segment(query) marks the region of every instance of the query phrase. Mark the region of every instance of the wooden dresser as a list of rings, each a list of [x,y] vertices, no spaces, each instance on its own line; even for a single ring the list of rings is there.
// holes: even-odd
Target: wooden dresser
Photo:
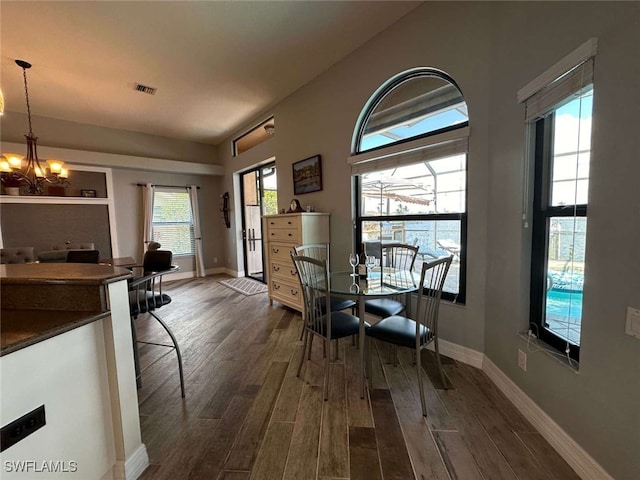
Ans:
[[[330,239],[329,223],[330,213],[294,213],[292,214],[269,215],[263,217],[265,237],[266,268],[270,302],[277,301],[298,311],[303,312],[303,300],[298,278],[291,256],[294,246],[317,243],[329,243]]]

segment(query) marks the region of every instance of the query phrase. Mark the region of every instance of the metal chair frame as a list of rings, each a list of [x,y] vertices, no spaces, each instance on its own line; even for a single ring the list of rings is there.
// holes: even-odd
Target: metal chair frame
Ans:
[[[417,296],[417,311],[413,319],[396,315],[382,320],[366,330],[368,344],[367,367],[370,378],[371,366],[371,347],[370,342],[372,338],[390,343],[396,346],[405,346],[390,338],[382,338],[378,333],[384,323],[395,320],[413,322],[415,326],[415,359],[418,377],[418,382],[423,416],[427,416],[426,405],[423,383],[420,352],[433,342],[439,372],[445,389],[447,389],[449,384],[442,367],[439,351],[438,338],[438,322],[440,302],[445,280],[453,259],[453,255],[428,262],[423,264],[421,274],[421,289]],[[395,349],[394,351],[394,364],[395,362]]]
[[[180,267],[171,265],[169,269],[158,271],[145,271],[143,277],[135,277],[129,282],[130,306],[132,325],[132,333],[134,345],[134,359],[136,370],[136,380],[139,387],[141,386],[141,373],[138,350],[136,344],[140,343],[165,347],[175,350],[177,357],[180,381],[181,395],[184,399],[185,393],[182,355],[176,337],[163,319],[154,311],[166,304],[165,300],[168,296],[162,293],[162,276],[177,271]],[[135,327],[135,320],[141,313],[148,313],[157,320],[169,336],[173,344],[150,342],[138,340]],[[159,361],[164,354],[146,367],[147,368]]]

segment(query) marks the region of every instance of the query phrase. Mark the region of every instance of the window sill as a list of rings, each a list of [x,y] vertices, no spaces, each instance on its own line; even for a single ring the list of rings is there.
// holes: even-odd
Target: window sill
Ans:
[[[579,374],[579,362],[569,358],[564,354],[550,347],[545,343],[540,341],[533,335],[529,336],[529,331],[524,332],[519,332],[517,336],[526,343],[526,353],[540,352],[550,357],[558,363],[569,369],[575,374]]]

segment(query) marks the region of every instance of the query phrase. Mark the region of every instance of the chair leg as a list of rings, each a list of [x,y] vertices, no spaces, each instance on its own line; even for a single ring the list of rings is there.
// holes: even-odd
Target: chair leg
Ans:
[[[324,385],[323,389],[324,393],[324,400],[327,401],[328,399],[328,382],[329,378],[330,360],[330,353],[329,355],[325,355],[325,364]],[[326,347],[326,344],[330,342],[330,340],[326,338],[323,338],[323,343]],[[330,349],[330,343],[329,345],[329,351]]]
[[[316,335],[309,333],[310,336],[309,343],[308,358],[306,359],[310,360],[312,348],[313,341]]]
[[[302,318],[302,328],[300,333],[300,337],[299,340],[303,340],[303,337],[306,330],[305,329],[306,325],[305,324],[304,318]]]
[[[303,350],[298,368],[297,376],[300,377],[300,375],[305,356],[306,354],[307,344],[309,341],[309,331],[306,329],[304,329],[303,334],[304,338],[303,345]]]
[[[434,348],[436,356],[437,362],[438,367],[443,384],[444,389],[448,389],[449,388],[447,380],[442,367],[439,351],[438,344],[438,342],[437,335],[434,339]]]
[[[421,402],[422,414],[425,418],[427,416],[426,403],[423,385],[423,374],[421,366],[421,361],[420,350],[416,348],[415,352],[416,360],[416,369],[418,377],[418,384],[420,392],[420,398]]]
[[[133,343],[134,365],[135,369],[136,381],[137,389],[142,388],[141,373],[139,354],[137,339],[137,334],[136,329],[135,320],[132,316],[131,319],[132,339]]]
[[[371,385],[372,373],[372,359],[373,341],[370,336],[365,336],[365,354],[367,361],[366,376],[369,380],[369,384]]]
[[[183,371],[182,358],[179,346],[176,338],[171,330],[168,326],[158,315],[152,311],[148,313],[150,313],[162,326],[170,337],[174,345],[178,360],[179,373],[181,390],[181,395],[184,399],[185,396],[184,381]]]

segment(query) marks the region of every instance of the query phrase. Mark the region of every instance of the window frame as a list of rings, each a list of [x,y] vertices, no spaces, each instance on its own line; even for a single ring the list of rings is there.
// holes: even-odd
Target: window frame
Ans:
[[[437,77],[453,85],[464,100],[464,96],[456,81],[443,71],[433,68],[418,67],[399,73],[383,84],[371,97],[359,115],[352,139],[352,156],[347,160],[352,166],[352,172],[359,162],[365,162],[374,157],[377,151],[384,155],[389,155],[384,151],[395,152],[390,155],[400,157],[412,150],[447,145],[463,139],[468,142],[469,120],[422,134],[403,139],[373,148],[361,149],[365,129],[371,117],[388,94],[402,84],[421,77]],[[404,221],[431,221],[431,222],[456,220],[460,222],[460,240],[458,293],[443,292],[442,299],[462,304],[466,303],[467,238],[468,216],[468,149],[465,142],[465,160],[464,211],[457,213],[442,213],[382,216],[370,216],[362,215],[362,190],[361,185],[362,173],[352,174],[352,189],[354,196],[352,216],[354,233],[354,241],[353,250],[359,254],[363,253],[363,222]],[[450,155],[444,154],[439,158],[445,158]],[[405,144],[407,149],[398,148]],[[433,161],[438,157],[428,159]],[[407,161],[407,166],[413,162]],[[457,135],[456,130],[462,131]]]
[[[580,354],[580,345],[576,345],[554,333],[545,327],[547,269],[549,243],[550,221],[551,217],[580,217],[587,218],[587,204],[576,204],[557,206],[551,204],[553,148],[556,108],[550,114],[538,119],[530,128],[534,128],[534,171],[532,221],[531,268],[530,299],[530,324],[537,327],[535,333],[538,338],[555,349],[568,355],[572,359],[579,362]]]
[[[172,250],[173,256],[176,257],[188,257],[195,256],[196,253],[195,248],[195,224],[193,210],[188,190],[181,187],[155,187],[153,193],[154,197],[153,200],[154,210],[156,203],[156,195],[159,193],[181,193],[184,189],[187,199],[187,204],[189,209],[191,221],[190,222],[182,221],[160,222],[153,221],[153,216],[152,214],[151,228],[152,240],[157,241],[155,237],[156,229],[156,225],[161,226],[181,226],[185,225],[189,226],[190,240],[190,253],[178,253]],[[162,248],[168,249],[167,245],[162,245]]]

